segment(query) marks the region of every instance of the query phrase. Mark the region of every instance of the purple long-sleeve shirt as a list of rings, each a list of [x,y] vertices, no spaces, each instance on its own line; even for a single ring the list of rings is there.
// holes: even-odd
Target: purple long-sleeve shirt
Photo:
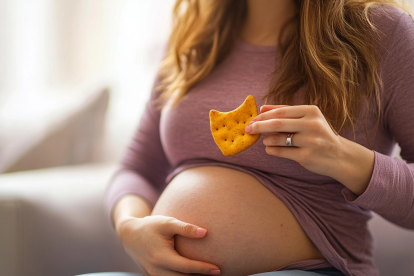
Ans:
[[[110,212],[117,201],[125,194],[137,194],[154,205],[167,184],[175,175],[188,168],[203,165],[218,165],[241,170],[253,175],[287,205],[307,234],[332,266],[336,267],[346,275],[379,275],[373,261],[373,245],[367,222],[372,216],[371,209],[391,222],[406,228],[414,229],[414,22],[411,16],[398,8],[386,7],[374,17],[374,23],[384,35],[376,45],[380,57],[378,66],[384,86],[384,92],[381,96],[381,116],[377,131],[366,140],[365,131],[365,105],[357,122],[355,140],[351,131],[340,135],[375,151],[375,162],[372,176],[366,191],[358,197],[335,179],[310,172],[293,160],[267,155],[262,141],[263,137],[249,149],[235,156],[225,157],[216,145],[210,132],[209,117],[210,109],[225,111],[233,110],[241,104],[248,95],[253,95],[259,106],[264,104],[261,100],[267,91],[270,79],[275,67],[282,59],[277,47],[251,45],[238,40],[227,58],[214,69],[208,77],[192,88],[175,109],[158,111],[152,100],[158,96],[154,89],[138,128],[119,170],[112,180],[107,193],[107,204]],[[371,105],[367,123],[368,131],[375,126],[376,119]],[[293,264],[286,268],[306,269],[313,261]],[[401,148],[401,155],[404,160],[390,157],[394,151],[397,142]],[[303,104],[299,92],[294,104]],[[385,10],[390,16],[384,15]]]

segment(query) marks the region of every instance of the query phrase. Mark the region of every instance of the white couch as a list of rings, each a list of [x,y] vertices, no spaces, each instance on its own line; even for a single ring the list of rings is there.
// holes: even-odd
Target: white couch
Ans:
[[[61,167],[31,171],[11,173],[0,175],[0,276],[71,276],[84,273],[112,271],[139,272],[134,263],[124,251],[106,215],[103,197],[106,185],[115,169],[115,165],[101,164],[90,164],[77,166]],[[375,257],[382,276],[414,276],[414,232],[396,227],[376,215],[370,222],[376,241]]]

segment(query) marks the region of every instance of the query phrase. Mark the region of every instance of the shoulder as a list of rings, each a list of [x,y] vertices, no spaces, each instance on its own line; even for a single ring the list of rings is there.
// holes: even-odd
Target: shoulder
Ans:
[[[374,25],[381,31],[385,33],[392,33],[395,27],[400,26],[404,27],[405,26],[399,23],[412,23],[413,19],[411,15],[404,10],[400,8],[392,6],[386,5],[378,5],[371,8],[370,13],[371,13]]]
[[[414,21],[411,15],[402,9],[393,6],[385,5],[379,5],[371,8],[372,22],[379,32],[379,43],[381,55],[387,55],[391,51],[404,50],[400,47],[404,48],[414,45]]]
[[[388,127],[392,127],[396,131],[396,126],[390,126],[394,124],[402,126],[397,117],[414,119],[412,109],[407,107],[414,105],[414,21],[411,15],[399,8],[387,6],[376,8],[373,22],[381,33],[381,38],[377,48],[379,56],[379,72],[382,80],[384,96],[381,100],[382,109],[385,110],[384,118],[386,118]]]

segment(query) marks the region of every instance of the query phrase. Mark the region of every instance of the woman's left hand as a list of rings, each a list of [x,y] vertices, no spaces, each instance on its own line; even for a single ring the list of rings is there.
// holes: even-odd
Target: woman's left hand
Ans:
[[[308,170],[315,173],[328,176],[332,176],[334,174],[333,170],[336,166],[337,161],[340,160],[342,146],[340,136],[334,133],[324,116],[318,107],[314,105],[300,105],[296,106],[276,105],[266,105],[261,107],[261,114],[254,118],[246,128],[246,133],[253,134],[272,133],[263,139],[267,154],[290,159],[296,161]],[[294,134],[291,138],[292,146],[287,146],[286,142],[288,134]]]

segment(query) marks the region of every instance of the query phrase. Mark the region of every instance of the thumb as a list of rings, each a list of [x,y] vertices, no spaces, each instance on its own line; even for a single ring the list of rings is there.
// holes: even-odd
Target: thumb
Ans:
[[[206,235],[207,231],[206,229],[197,226],[189,223],[183,222],[177,219],[173,219],[171,222],[171,226],[170,230],[171,230],[176,234],[186,237],[191,238],[202,238]]]

